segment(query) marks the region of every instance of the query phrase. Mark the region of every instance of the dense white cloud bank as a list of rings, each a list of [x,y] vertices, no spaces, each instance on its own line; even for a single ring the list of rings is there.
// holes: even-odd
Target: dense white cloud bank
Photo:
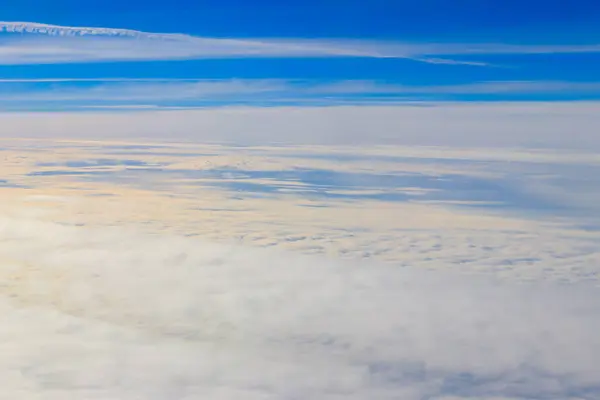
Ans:
[[[389,266],[338,263],[275,252],[206,243],[189,238],[83,227],[77,228],[25,219],[3,218],[0,222],[0,329],[1,347],[0,372],[5,396],[23,399],[194,399],[198,398],[289,399],[314,398],[325,399],[516,399],[592,399],[600,395],[597,378],[600,374],[600,291],[585,284],[572,286],[499,283],[487,279]]]
[[[45,113],[0,113],[0,137],[72,138],[89,139],[141,138],[163,140],[180,141],[203,142],[209,141],[242,144],[264,144],[275,143],[298,144],[384,144],[489,147],[508,147],[600,150],[600,137],[597,133],[600,125],[600,103],[596,102],[542,103],[450,103],[442,104],[426,103],[398,106],[276,107],[266,108],[246,107],[177,111],[67,112]]]

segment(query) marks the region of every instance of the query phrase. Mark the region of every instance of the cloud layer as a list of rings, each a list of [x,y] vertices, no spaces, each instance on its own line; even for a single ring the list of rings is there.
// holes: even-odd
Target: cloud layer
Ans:
[[[589,151],[600,149],[600,139],[596,133],[600,122],[600,102],[549,102],[531,103],[521,102],[516,103],[467,104],[453,103],[422,103],[400,106],[281,107],[259,108],[247,107],[178,111],[144,111],[61,113],[0,113],[0,136],[7,137],[64,138],[95,139],[125,139],[142,138],[166,141],[165,132],[169,133],[168,139],[177,141],[249,144],[289,143],[298,144],[387,144],[486,147],[506,147],[572,149],[585,149]]]
[[[211,38],[177,34],[150,33],[124,29],[76,27],[69,27],[27,22],[0,22],[0,32],[8,36],[0,44],[0,64],[6,65],[117,61],[168,60],[244,57],[358,57],[381,58],[405,58],[428,63],[485,66],[486,62],[455,59],[451,56],[494,54],[600,53],[600,45],[546,45],[526,44],[406,43],[358,40],[320,39],[280,39],[276,38],[252,39]]]
[[[114,225],[136,222],[161,232],[165,229],[187,235],[198,235],[215,240],[236,240],[252,246],[285,248],[308,254],[320,254],[352,259],[367,259],[428,268],[445,268],[476,273],[490,271],[513,278],[560,281],[589,280],[599,276],[600,254],[594,235],[600,226],[600,159],[597,154],[580,151],[517,151],[513,149],[373,146],[232,146],[177,143],[77,141],[3,140],[3,210],[12,205],[34,204],[46,208],[60,221]]]
[[[148,236],[133,232],[67,227],[30,220],[4,218],[0,224],[0,259],[3,353],[0,368],[3,376],[21,376],[6,382],[3,391],[23,399],[77,394],[91,399],[144,397],[156,399],[193,398],[204,395],[213,398],[356,398],[404,399],[589,398],[600,394],[597,379],[600,369],[596,356],[600,351],[600,292],[590,286],[514,285],[463,276],[373,265],[346,265],[270,252],[205,243],[173,236]]]
[[[76,109],[88,106],[135,106],[152,104],[158,107],[224,105],[228,104],[265,105],[298,104],[302,105],[347,103],[352,104],[394,103],[412,101],[467,99],[483,95],[493,99],[518,99],[542,95],[548,98],[582,97],[600,98],[600,83],[590,82],[532,81],[488,81],[457,85],[406,85],[364,80],[324,80],[246,79],[207,80],[197,79],[120,79],[116,78],[78,79],[47,79],[0,79],[0,105],[5,108],[26,109],[33,107],[67,108]]]

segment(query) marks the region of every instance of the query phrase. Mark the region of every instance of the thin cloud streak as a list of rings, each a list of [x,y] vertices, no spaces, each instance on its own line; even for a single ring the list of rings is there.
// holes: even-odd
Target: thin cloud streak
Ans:
[[[405,85],[363,80],[327,81],[314,81],[267,79],[198,80],[188,79],[128,79],[120,78],[74,79],[62,78],[58,79],[11,79],[0,80],[0,104],[8,105],[20,102],[26,105],[46,103],[88,102],[77,106],[95,105],[108,102],[117,103],[127,102],[140,103],[181,102],[210,101],[228,104],[243,102],[255,104],[265,101],[285,101],[334,103],[342,100],[368,103],[374,100],[383,102],[437,100],[447,100],[454,97],[484,95],[500,98],[543,94],[561,96],[568,95],[573,96],[600,95],[600,82],[538,81],[488,81],[457,85],[435,85],[427,86]],[[184,104],[168,104],[174,106]]]
[[[8,78],[0,79],[0,83],[62,83],[85,82],[172,82],[198,81],[198,78],[105,78],[100,77],[96,78]]]
[[[26,22],[0,22],[0,32],[6,38],[0,45],[0,65],[72,63],[119,61],[181,60],[200,59],[249,58],[363,57],[370,58],[403,58],[425,63],[476,66],[492,66],[485,62],[474,60],[455,60],[451,56],[498,54],[594,53],[600,52],[600,44],[582,45],[489,44],[447,43],[408,43],[367,40],[319,39],[284,39],[272,38],[242,39],[199,37],[185,34],[172,34],[152,33],[123,29],[76,27],[69,27]]]

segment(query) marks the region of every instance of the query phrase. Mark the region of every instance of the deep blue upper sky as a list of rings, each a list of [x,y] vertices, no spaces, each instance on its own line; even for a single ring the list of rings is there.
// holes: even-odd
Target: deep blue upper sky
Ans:
[[[320,1],[238,0],[173,0],[169,1],[143,0],[103,0],[89,1],[67,0],[20,0],[2,8],[2,19],[8,21],[33,21],[63,25],[120,27],[157,32],[183,32],[209,36],[294,37],[360,37],[441,40],[505,40],[548,41],[554,43],[562,41],[588,41],[597,43],[600,33],[600,2],[592,0],[549,0],[545,1],[519,0],[329,0]]]
[[[2,7],[2,20],[33,22],[66,26],[123,28],[158,33],[182,33],[195,36],[218,38],[269,38],[368,39],[386,43],[447,44],[454,45],[469,44],[597,46],[586,50],[556,52],[553,48],[534,51],[460,53],[438,56],[454,63],[433,63],[404,58],[285,56],[254,57],[248,56],[175,59],[156,57],[150,60],[76,60],[20,62],[7,60],[0,46],[0,79],[80,78],[150,78],[212,80],[303,80],[315,85],[361,81],[361,89],[331,93],[319,88],[318,94],[296,93],[297,86],[268,90],[269,94],[260,100],[270,104],[302,98],[357,101],[363,98],[380,101],[419,100],[581,100],[600,99],[600,1],[432,0],[368,0],[283,1],[267,0],[173,0],[169,1],[115,0],[80,1],[72,0],[18,0]],[[146,103],[175,106],[204,105],[211,102],[189,94],[189,88],[181,85],[178,90],[186,91],[185,100],[174,94],[167,100],[148,95],[145,103],[139,95],[116,99],[111,94],[123,83],[81,82],[26,83],[4,82],[0,84],[0,109],[35,109],[69,107],[69,100],[98,105]],[[227,99],[218,98],[216,103],[245,103],[244,97],[230,94]],[[148,93],[145,83],[129,83],[127,89]],[[37,50],[60,48],[53,41],[41,41]],[[16,36],[0,42],[10,46],[32,35]],[[365,87],[365,81],[378,83],[379,88]],[[478,85],[494,82],[494,86],[481,89]],[[496,84],[508,81],[507,91]],[[464,65],[462,60],[486,65]],[[29,59],[28,53],[24,53],[19,60]],[[90,48],[82,42],[82,49]]]

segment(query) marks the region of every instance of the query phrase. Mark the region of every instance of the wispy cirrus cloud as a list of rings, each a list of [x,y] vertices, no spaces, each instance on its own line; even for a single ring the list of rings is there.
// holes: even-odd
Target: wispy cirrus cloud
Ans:
[[[284,39],[278,38],[248,39],[200,37],[184,34],[173,34],[151,33],[125,29],[72,27],[26,22],[0,22],[0,32],[5,37],[0,43],[0,65],[71,63],[121,61],[169,60],[271,57],[275,58],[320,57],[404,58],[427,63],[485,66],[490,64],[476,60],[456,60],[453,56],[496,54],[590,53],[600,52],[600,44],[580,45],[492,44],[445,43],[419,43],[367,40],[321,39]]]
[[[78,79],[60,78],[56,79],[0,79],[0,108],[14,107],[22,104],[24,108],[34,105],[49,105],[61,107],[70,107],[76,103],[77,107],[117,106],[126,107],[151,104],[174,107],[201,105],[247,104],[251,105],[289,103],[301,104],[315,102],[330,104],[345,102],[363,103],[408,101],[476,99],[483,96],[490,99],[517,99],[542,95],[545,99],[570,97],[575,98],[600,98],[600,82],[538,81],[488,81],[454,85],[409,85],[379,81],[355,80],[326,81],[322,80],[246,79],[211,80],[191,79],[163,79],[159,78],[141,79],[112,78]]]
[[[428,94],[504,94],[559,93],[600,93],[600,82],[541,81],[488,81],[451,85],[414,85],[392,84],[373,81],[342,81],[318,86],[317,90],[321,92],[338,93],[381,93]]]

